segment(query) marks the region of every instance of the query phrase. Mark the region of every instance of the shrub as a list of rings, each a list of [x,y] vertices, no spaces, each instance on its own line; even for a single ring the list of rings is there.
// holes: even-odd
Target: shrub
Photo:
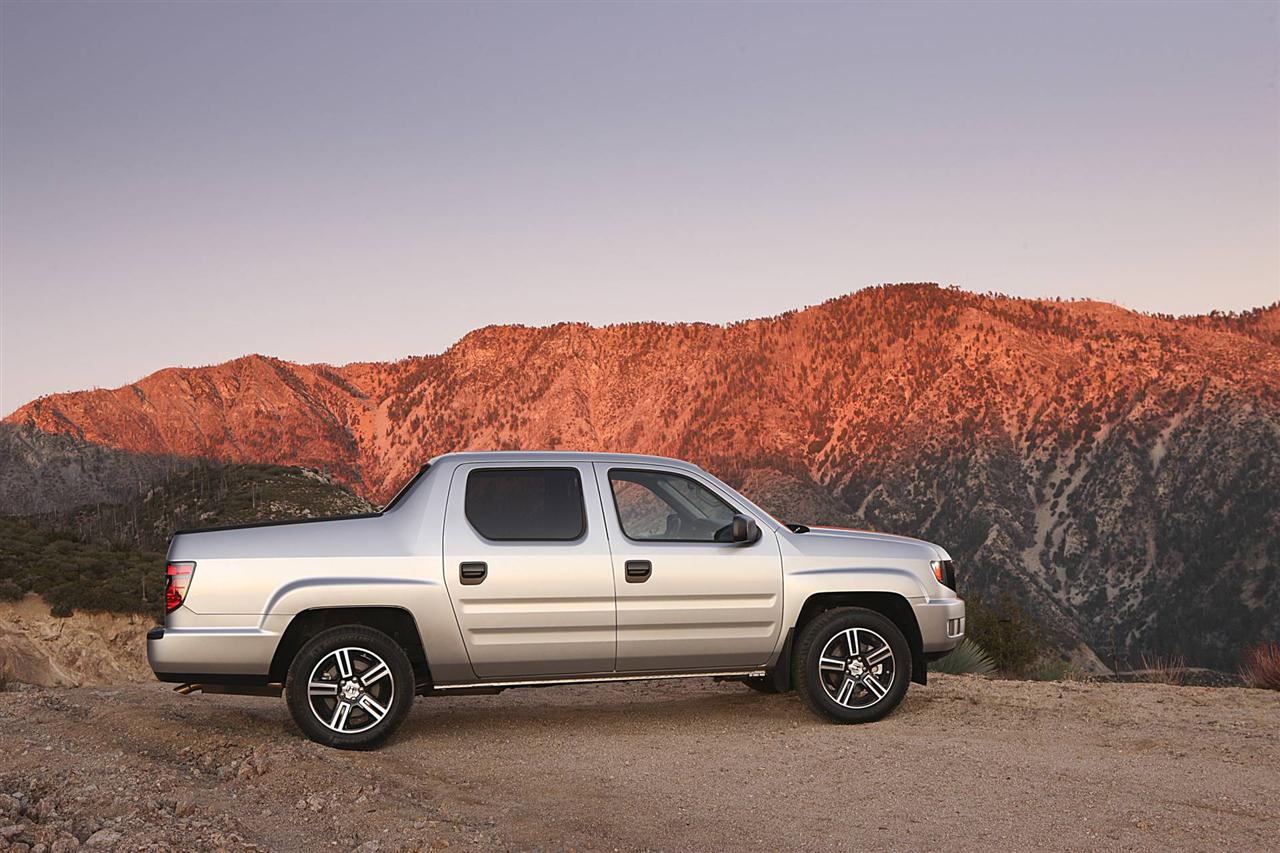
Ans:
[[[26,591],[11,579],[4,579],[0,581],[0,600],[4,600],[9,601],[21,599]]]
[[[0,518],[0,591],[0,598],[18,598],[27,592],[39,593],[51,605],[54,616],[68,616],[75,610],[93,612],[158,613],[161,606],[164,554],[143,552],[100,541],[86,541],[58,531],[42,530],[18,519]]]
[[[1187,674],[1185,659],[1181,656],[1161,656],[1157,655],[1149,657],[1144,654],[1141,658],[1142,670],[1141,679],[1147,682],[1180,685],[1184,682]]]
[[[999,669],[1006,674],[1017,675],[1025,674],[1040,656],[1043,646],[1040,629],[1026,611],[1011,598],[1006,597],[995,605],[986,604],[976,596],[966,601],[967,636],[987,652]]]
[[[997,670],[996,664],[989,654],[976,642],[966,637],[951,653],[929,665],[933,671],[952,675],[971,674],[986,676],[993,675]]]
[[[1091,680],[1091,676],[1085,669],[1070,661],[1057,657],[1049,657],[1039,661],[1025,673],[1031,680],[1042,681],[1068,681],[1081,682]]]
[[[1244,656],[1244,662],[1241,668],[1241,676],[1246,686],[1262,689],[1280,690],[1280,643],[1266,642],[1246,649]]]

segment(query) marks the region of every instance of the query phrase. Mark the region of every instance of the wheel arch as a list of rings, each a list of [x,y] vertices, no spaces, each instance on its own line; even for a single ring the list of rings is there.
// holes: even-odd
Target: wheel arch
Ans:
[[[907,598],[897,592],[883,591],[832,591],[813,593],[806,598],[801,608],[794,627],[794,634],[797,638],[808,623],[822,612],[839,607],[860,607],[877,612],[891,620],[903,634],[911,651],[912,663],[912,681],[923,684],[927,682],[927,666],[924,659],[922,634],[913,610]]]
[[[339,607],[311,608],[300,612],[291,619],[278,644],[271,663],[268,678],[270,682],[283,682],[294,658],[305,643],[319,632],[344,625],[360,625],[382,631],[403,648],[413,667],[418,687],[432,683],[429,664],[421,632],[412,613],[405,608],[394,605],[366,605]]]

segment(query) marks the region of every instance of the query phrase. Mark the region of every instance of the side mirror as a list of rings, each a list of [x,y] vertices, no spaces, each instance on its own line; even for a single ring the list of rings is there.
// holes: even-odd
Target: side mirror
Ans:
[[[757,541],[761,535],[757,523],[752,519],[737,513],[733,518],[731,525],[731,541],[740,544],[748,544]]]

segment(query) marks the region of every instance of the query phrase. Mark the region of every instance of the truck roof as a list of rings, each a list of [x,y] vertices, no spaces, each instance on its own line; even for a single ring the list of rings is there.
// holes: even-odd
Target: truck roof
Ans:
[[[701,470],[695,465],[686,461],[673,458],[653,455],[575,451],[467,451],[444,454],[430,460],[432,465],[442,462],[473,463],[550,462],[608,462],[620,464],[635,463],[659,464],[688,469]]]
[[[620,464],[656,464],[692,471],[703,471],[697,465],[681,460],[663,456],[616,453],[567,451],[466,451],[444,454],[433,458],[399,489],[393,498],[379,511],[346,515],[279,520],[179,529],[173,534],[191,535],[189,534],[334,521],[354,520],[380,517],[391,509],[410,493],[413,486],[432,468],[442,463],[470,464],[528,462],[532,463],[605,462]]]

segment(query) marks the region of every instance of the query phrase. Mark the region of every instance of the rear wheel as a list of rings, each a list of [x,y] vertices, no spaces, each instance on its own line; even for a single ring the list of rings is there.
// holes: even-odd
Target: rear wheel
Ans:
[[[352,625],[333,628],[319,633],[301,648],[290,666],[285,688],[287,704],[297,725],[309,738],[322,744],[345,749],[368,749],[379,745],[399,726],[412,704],[415,686],[413,668],[403,649],[385,633],[368,627]]]
[[[890,619],[872,610],[848,607],[829,610],[814,618],[804,629],[796,649],[794,667],[798,690],[812,710],[837,723],[857,723],[877,721],[895,709],[906,693],[912,669],[910,648],[901,632]]]

